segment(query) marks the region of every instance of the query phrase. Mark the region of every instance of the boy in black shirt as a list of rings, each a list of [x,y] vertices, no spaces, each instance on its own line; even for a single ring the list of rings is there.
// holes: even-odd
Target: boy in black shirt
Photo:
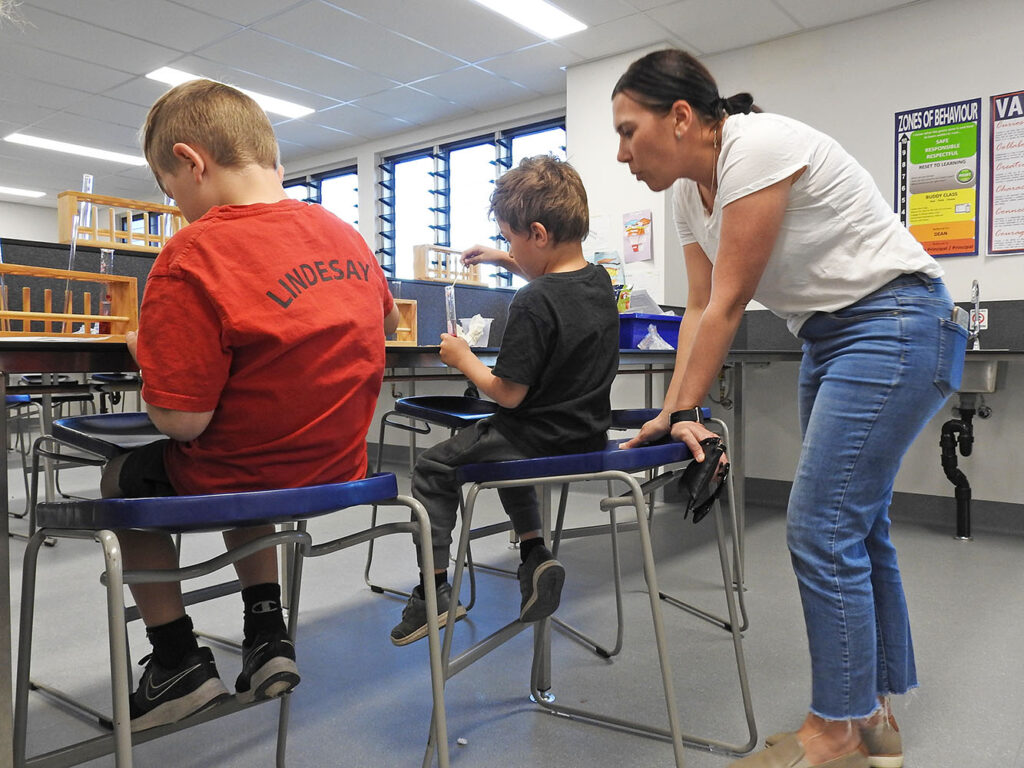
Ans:
[[[459,369],[481,392],[499,404],[499,413],[460,431],[450,439],[425,451],[416,463],[412,483],[413,495],[425,506],[431,520],[435,564],[447,563],[459,501],[458,467],[470,463],[502,461],[602,450],[610,422],[610,388],[618,367],[618,316],[614,294],[607,271],[584,260],[581,243],[590,230],[586,191],[573,167],[550,156],[529,158],[497,179],[490,208],[511,248],[508,253],[476,245],[463,253],[463,263],[495,263],[531,281],[514,296],[496,365],[491,370],[476,357],[464,340],[442,333],[440,355],[445,364]],[[533,487],[499,489],[499,497],[519,537],[522,563],[517,572],[522,595],[520,621],[533,623],[552,614],[558,607],[565,570],[544,544],[537,496]],[[423,573],[390,637],[394,645],[406,645],[426,635],[425,587],[436,588],[440,625],[447,624],[452,594],[443,566],[432,575]],[[466,614],[463,605],[456,603],[454,620]]]

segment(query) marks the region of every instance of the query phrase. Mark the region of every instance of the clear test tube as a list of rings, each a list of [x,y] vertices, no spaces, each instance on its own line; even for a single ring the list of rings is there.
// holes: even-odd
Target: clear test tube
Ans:
[[[455,285],[445,285],[445,301],[446,315],[447,333],[453,336],[457,336],[457,318],[455,302]]]
[[[102,248],[100,251],[100,274],[107,275],[112,275],[113,271],[114,249]],[[112,297],[109,291],[109,285],[104,285],[102,297],[100,301],[99,314],[107,316],[111,314]],[[99,334],[111,334],[111,324],[108,322],[100,322],[98,329]]]

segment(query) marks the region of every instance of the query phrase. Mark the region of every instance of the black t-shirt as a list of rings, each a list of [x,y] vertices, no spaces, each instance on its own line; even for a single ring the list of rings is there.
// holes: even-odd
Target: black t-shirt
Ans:
[[[619,320],[612,284],[605,268],[589,264],[581,270],[540,276],[518,290],[510,305],[507,323],[493,374],[530,387],[522,403],[514,409],[501,408],[491,420],[498,431],[515,446],[529,455],[542,456],[602,450],[610,422],[610,388],[618,368]]]

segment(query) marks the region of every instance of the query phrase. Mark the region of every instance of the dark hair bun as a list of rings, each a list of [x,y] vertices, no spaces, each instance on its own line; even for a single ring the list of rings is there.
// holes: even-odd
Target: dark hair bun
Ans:
[[[724,109],[727,114],[747,114],[751,112],[761,112],[761,109],[755,105],[751,94],[747,92],[741,92],[727,98],[722,99]]]

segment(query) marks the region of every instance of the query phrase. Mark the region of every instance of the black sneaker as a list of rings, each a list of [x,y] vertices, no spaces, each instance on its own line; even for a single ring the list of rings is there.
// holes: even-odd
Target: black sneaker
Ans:
[[[561,592],[565,577],[565,570],[561,563],[555,559],[549,549],[544,544],[534,548],[519,567],[517,573],[522,597],[520,622],[536,622],[553,614],[559,605]]]
[[[229,694],[218,675],[211,648],[202,647],[187,655],[176,669],[164,669],[152,654],[146,656],[138,664],[146,665],[137,690],[129,697],[131,730],[135,732],[179,721],[210,706]]]
[[[390,635],[392,643],[397,646],[404,646],[428,635],[426,603],[421,587],[417,585],[402,612],[402,621],[392,629]],[[449,612],[451,597],[451,585],[446,582],[436,589],[439,628],[446,626]],[[458,621],[466,615],[466,611],[461,603],[457,603],[455,611],[455,620]]]
[[[293,690],[301,682],[295,661],[294,643],[283,633],[258,633],[250,646],[243,643],[243,668],[236,681],[237,699],[244,703],[277,697]]]

